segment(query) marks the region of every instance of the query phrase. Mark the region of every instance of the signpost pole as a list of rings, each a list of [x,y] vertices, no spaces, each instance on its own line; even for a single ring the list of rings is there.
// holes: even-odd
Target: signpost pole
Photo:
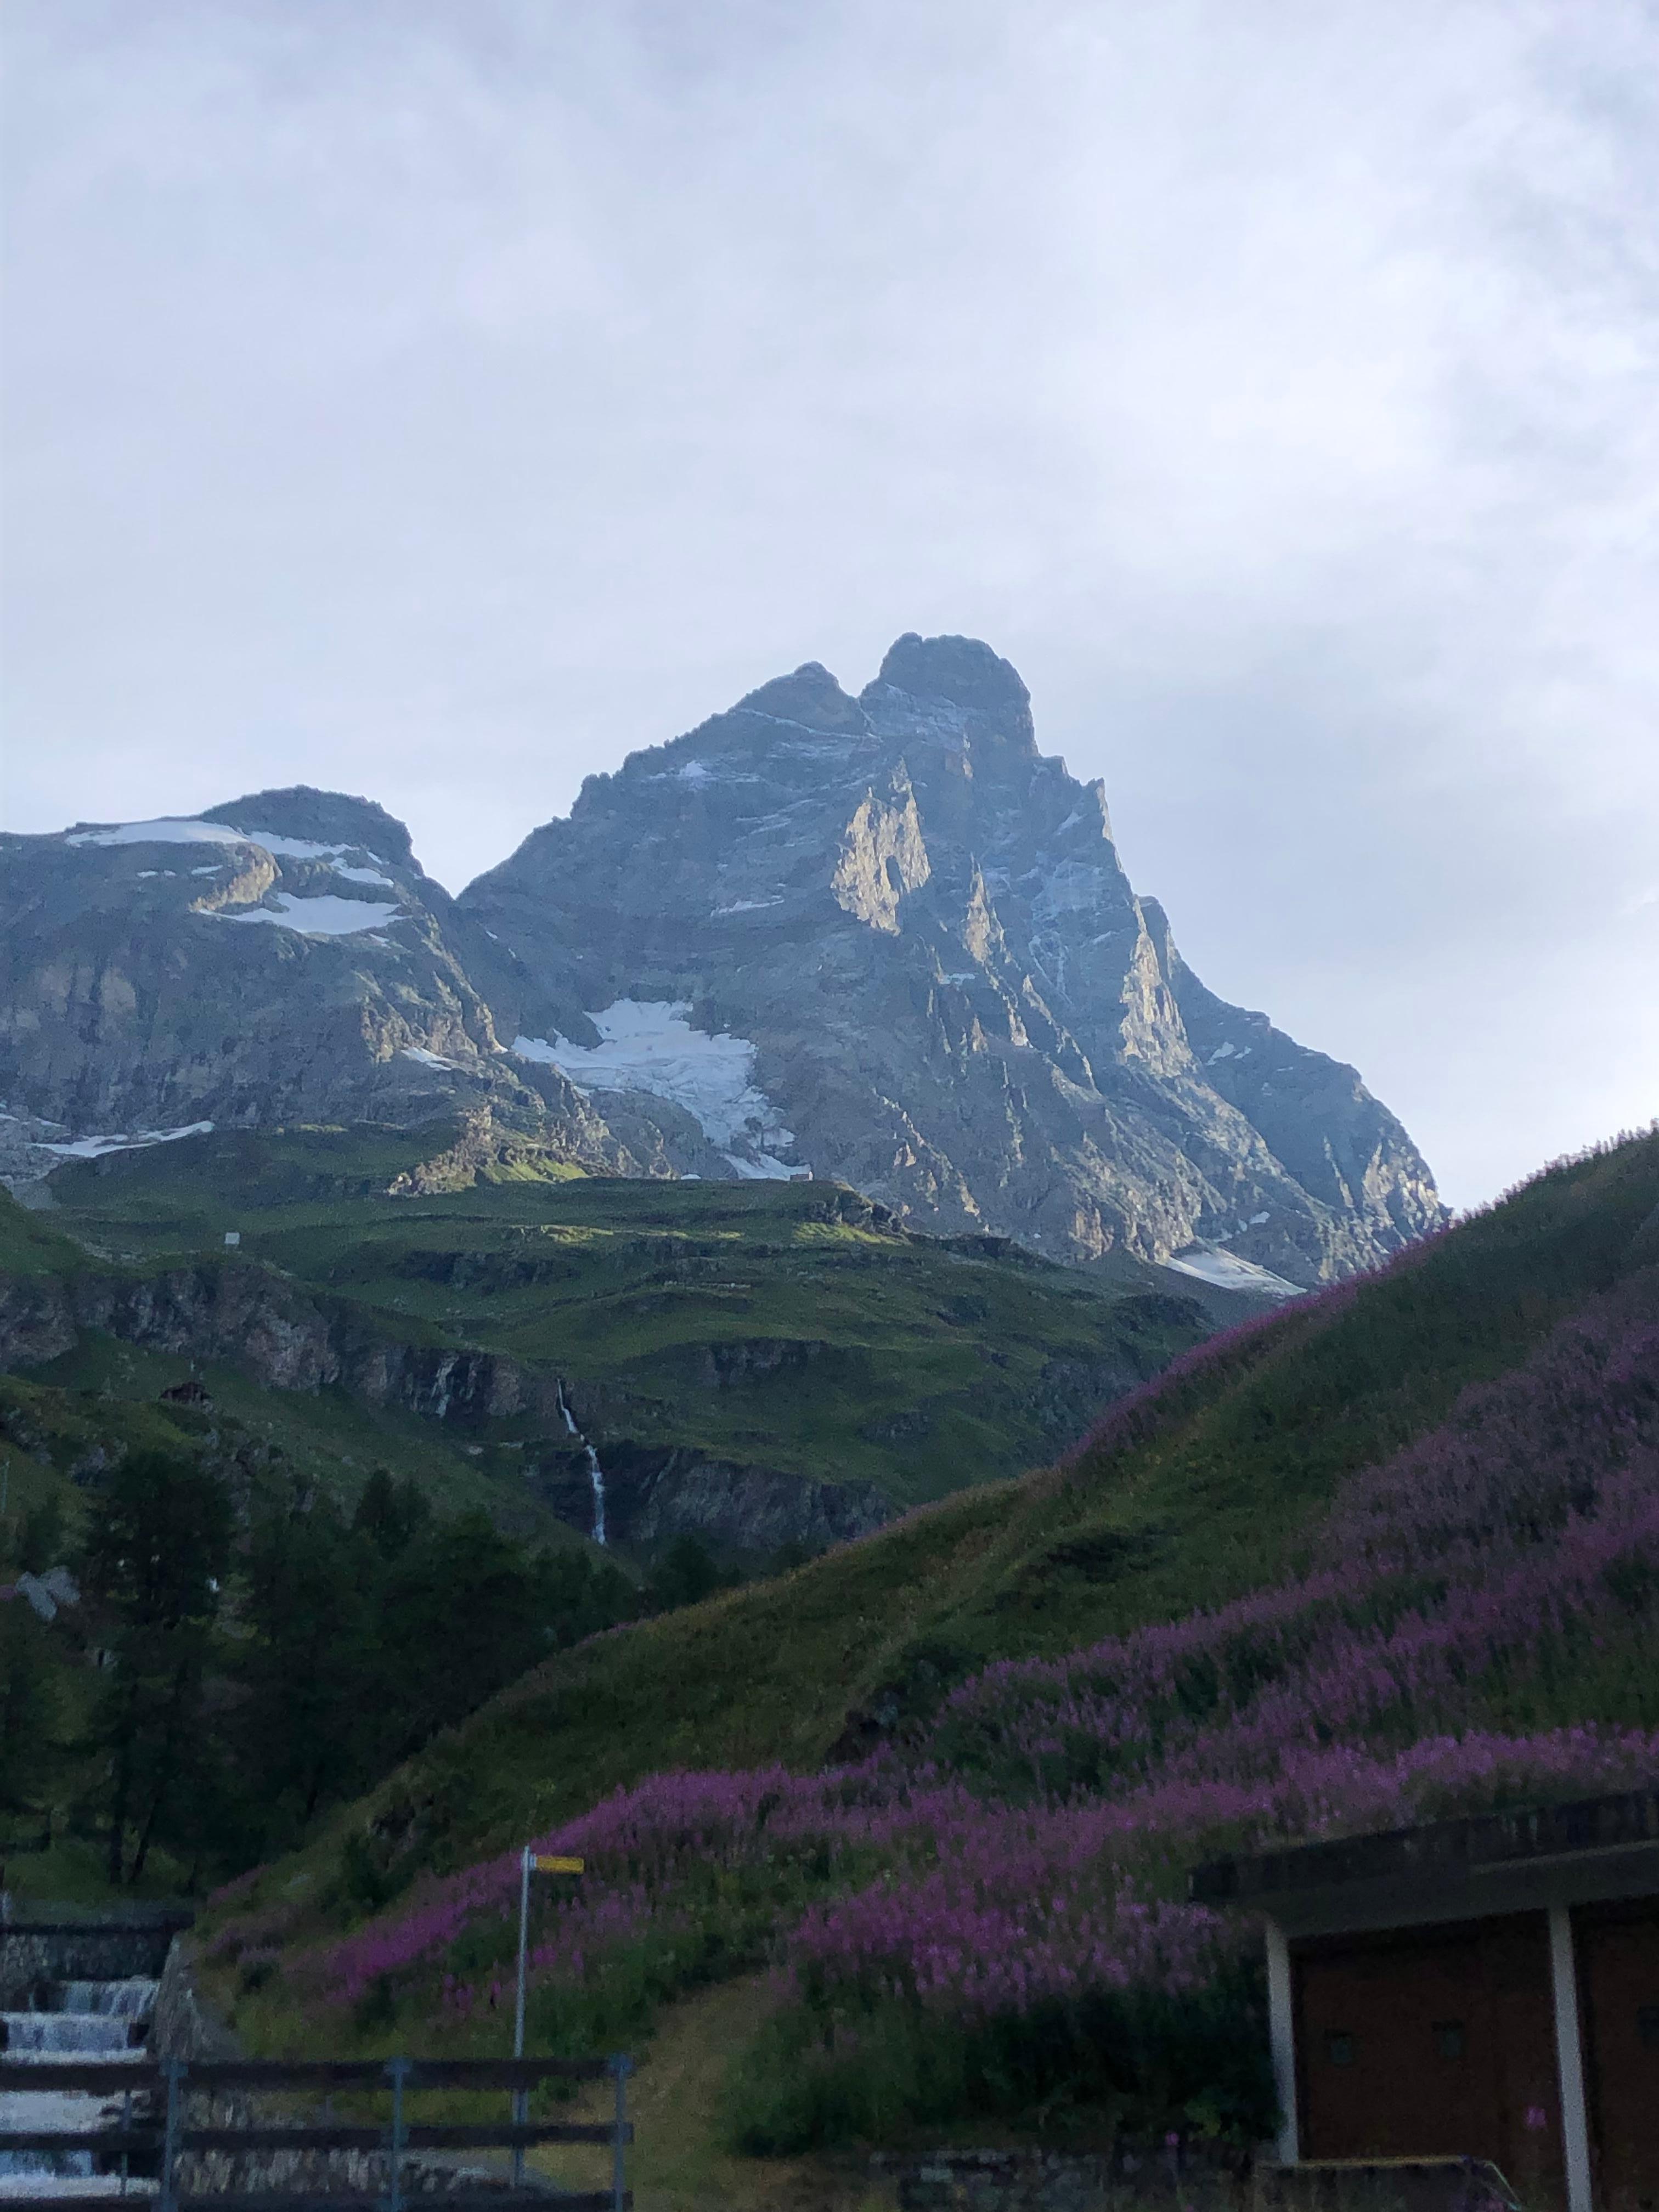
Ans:
[[[520,1864],[520,1890],[514,2056],[516,2060],[525,2056],[526,1992],[528,1910],[531,1875],[534,1855],[529,1844],[522,1849]],[[514,2123],[522,2126],[527,2117],[527,2095],[522,2087],[514,2092],[513,2110]],[[524,2174],[524,2147],[515,2144],[513,2157],[513,2174],[514,2187],[522,2187]]]
[[[408,2134],[404,2102],[405,2080],[411,2069],[408,2058],[398,2057],[389,2060],[387,2069],[392,2085],[392,2109],[389,2154],[387,2212],[402,2212],[403,2200],[404,2160]]]
[[[538,1856],[532,1845],[525,1845],[520,1854],[520,1887],[514,2057],[520,2060],[525,2054],[528,1911],[532,1871],[576,1875],[584,1872],[584,1861],[579,1856]],[[528,2091],[521,2087],[514,2093],[513,2111],[515,2124],[521,2126],[528,2121]],[[514,2146],[513,2173],[514,2187],[523,2186],[524,2145]]]
[[[624,2212],[626,2192],[625,2150],[627,2127],[626,2081],[632,2067],[632,2060],[627,2055],[617,2055],[611,2059],[611,2069],[613,2075],[615,2103],[613,2129],[612,2191],[614,2212]]]

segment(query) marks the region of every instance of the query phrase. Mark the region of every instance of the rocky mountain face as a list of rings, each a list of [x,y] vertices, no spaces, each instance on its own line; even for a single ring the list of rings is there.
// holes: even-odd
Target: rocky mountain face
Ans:
[[[530,1016],[509,957],[417,866],[404,828],[372,802],[300,788],[247,795],[198,818],[79,828],[58,836],[0,837],[0,1100],[9,1111],[0,1133],[9,1181],[60,1156],[210,1122],[230,1125],[366,1118],[407,1122],[447,1110],[460,1099],[501,1100],[564,1135],[572,1158],[601,1170],[641,1170],[555,1067],[513,1062],[497,1037],[498,1016],[515,1025]]]
[[[567,1395],[558,1380],[494,1351],[410,1344],[388,1333],[346,1301],[319,1297],[260,1267],[210,1262],[140,1277],[82,1267],[60,1277],[0,1275],[0,1375],[34,1368],[76,1351],[88,1329],[147,1351],[234,1365],[268,1390],[312,1395],[328,1389],[374,1408],[392,1408],[471,1437],[515,1423],[537,1437],[523,1469],[531,1494],[585,1534],[594,1527],[592,1477],[579,1452],[559,1449]],[[817,1550],[871,1532],[893,1516],[894,1504],[871,1482],[831,1483],[768,1468],[720,1460],[692,1448],[608,1442],[602,1478],[611,1540],[648,1551],[682,1534],[696,1534],[724,1553],[767,1554],[791,1544]]]
[[[1027,690],[1012,666],[975,640],[903,636],[856,699],[815,663],[766,685],[690,733],[586,782],[569,817],[549,823],[460,896],[459,911],[512,953],[551,1025],[510,1038],[517,1066],[562,1069],[605,1118],[664,1099],[688,1113],[706,1143],[681,1169],[742,1175],[831,1175],[927,1225],[1012,1234],[1053,1256],[1088,1262],[1118,1249],[1242,1287],[1305,1285],[1376,1261],[1444,1218],[1430,1171],[1404,1129],[1355,1073],[1210,994],[1181,960],[1161,908],[1137,897],[1117,857],[1103,785],[1083,785],[1037,749]]]
[[[1401,1125],[1348,1069],[1212,995],[1180,959],[1161,908],[1136,896],[1117,858],[1103,793],[1037,751],[1027,691],[1012,666],[974,640],[905,636],[857,699],[815,664],[769,684],[685,737],[631,757],[455,900],[422,872],[403,827],[372,802],[300,788],[246,794],[202,816],[0,841],[0,1176],[16,1184],[58,1161],[194,1127],[369,1120],[409,1126],[457,1109],[489,1114],[599,1174],[840,1178],[922,1226],[1015,1237],[1053,1257],[1089,1263],[1122,1252],[1227,1286],[1280,1294],[1377,1261],[1443,1218],[1431,1174]]]

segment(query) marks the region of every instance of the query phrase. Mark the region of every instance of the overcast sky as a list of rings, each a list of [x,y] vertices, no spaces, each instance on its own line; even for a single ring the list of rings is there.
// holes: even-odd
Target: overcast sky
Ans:
[[[857,689],[902,629],[976,633],[1016,661],[1032,689],[1042,746],[1107,783],[1124,859],[1208,984],[1357,1066],[1417,1136],[1455,1204],[1480,1200],[1545,1159],[1659,1111],[1659,14],[1644,0],[7,0],[4,827],[190,811],[255,786],[304,781],[372,794],[408,821],[428,868],[455,889],[572,799],[580,781],[810,657]]]

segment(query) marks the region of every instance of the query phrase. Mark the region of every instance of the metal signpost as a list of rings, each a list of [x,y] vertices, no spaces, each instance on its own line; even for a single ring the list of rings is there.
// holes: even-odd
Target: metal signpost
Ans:
[[[580,1856],[537,1855],[530,1845],[524,1846],[520,1856],[520,1889],[514,2053],[515,2060],[524,2057],[530,1880],[532,1872],[580,1875],[586,1863]],[[514,2119],[521,2126],[527,2119],[527,2094],[520,2091],[514,2100]],[[514,2152],[514,2180],[516,2187],[523,2185],[524,2151],[520,2145]]]

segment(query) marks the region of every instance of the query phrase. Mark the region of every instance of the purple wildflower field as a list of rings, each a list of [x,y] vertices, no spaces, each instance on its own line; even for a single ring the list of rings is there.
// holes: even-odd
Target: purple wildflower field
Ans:
[[[1650,1680],[1659,1590],[1659,1291],[1639,1277],[1553,1332],[1522,1369],[1465,1394],[1441,1427],[1340,1486],[1301,1578],[1052,1661],[997,1663],[957,1687],[921,1735],[856,1764],[803,1777],[780,1768],[656,1774],[535,1841],[538,1850],[582,1855],[589,1869],[577,1889],[539,1906],[531,1978],[544,2033],[592,2032],[595,1992],[626,1984],[647,2007],[701,1981],[770,1961],[784,1991],[805,2007],[889,2005],[960,2021],[1015,2017],[1091,1989],[1200,1992],[1251,1942],[1250,1929],[1184,1900],[1187,1869],[1227,1850],[1395,1827],[1424,1818],[1636,1786],[1659,1778],[1659,1685]],[[313,1951],[293,1972],[330,2006],[350,2006],[388,1984],[439,2021],[464,2021],[509,1971],[518,1869],[509,1854],[427,1886],[362,1930]],[[1578,1724],[1584,1710],[1619,1712],[1623,1726]]]

